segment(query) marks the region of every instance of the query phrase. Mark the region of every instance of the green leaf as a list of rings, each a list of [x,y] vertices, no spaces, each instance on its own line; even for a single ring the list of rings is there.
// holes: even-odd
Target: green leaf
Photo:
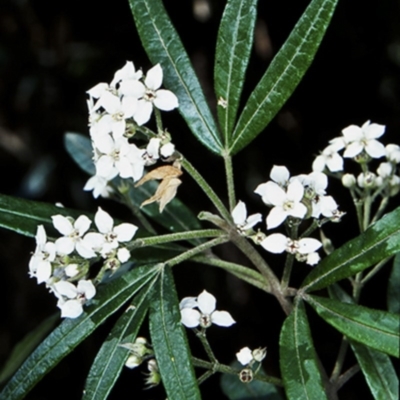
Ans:
[[[324,320],[348,337],[379,351],[398,357],[400,354],[399,349],[400,331],[399,333],[400,319],[400,315],[378,310],[372,309],[358,305],[343,303],[339,301],[320,297],[312,295],[307,295],[303,297],[317,312]]]
[[[309,5],[294,28],[289,37],[273,60],[248,100],[236,126],[230,143],[229,154],[235,154],[247,145],[266,127],[294,91],[309,67],[312,61],[329,24],[338,0],[313,0]]]
[[[231,400],[283,400],[283,399],[276,386],[270,383],[254,379],[254,380],[249,383],[242,383],[237,375],[229,374],[222,374],[221,379],[221,388],[224,394]],[[236,361],[230,365],[232,368],[240,370],[244,367],[237,361]],[[262,368],[257,374],[265,376],[265,373]]]
[[[400,313],[400,253],[397,253],[394,259],[392,269],[389,280],[388,285],[387,297],[388,311],[395,313]]]
[[[13,349],[8,359],[4,365],[0,373],[0,384],[2,384],[11,377],[24,361],[51,330],[59,319],[59,313],[57,313],[47,318],[36,328],[25,336]]]
[[[68,153],[71,157],[82,170],[90,175],[95,175],[96,171],[95,166],[93,160],[93,149],[91,141],[88,137],[77,133],[67,132],[64,136],[64,145]]]
[[[236,120],[237,112],[245,76],[253,41],[255,23],[257,10],[256,11],[257,0],[229,0],[226,6],[221,22],[218,34],[216,50],[214,73],[214,80],[216,97],[226,102],[226,106],[218,104],[218,114],[220,125],[223,131],[225,144],[229,145],[229,137],[233,129]]]
[[[350,344],[355,354],[372,394],[373,394],[375,400],[399,400],[399,381],[389,356],[385,354],[358,343],[350,339]]]
[[[153,287],[155,280],[153,280],[141,290],[133,300],[130,305],[116,323],[109,335],[101,347],[93,363],[88,375],[86,382],[83,399],[85,400],[94,399],[106,399],[118,378],[123,367],[129,355],[129,351],[118,346],[124,343],[133,343],[143,322],[149,306],[149,294]]]
[[[326,287],[340,280],[354,275],[364,270],[374,264],[400,251],[400,226],[398,222],[400,219],[400,206],[392,212],[387,214],[381,219],[370,227],[362,234],[336,250],[320,262],[320,264],[308,275],[302,285],[302,290],[308,292]]]
[[[100,287],[91,305],[87,307],[82,315],[75,319],[65,319],[37,348],[24,363],[0,394],[0,399],[14,400],[21,399],[63,358],[68,354],[112,314],[152,279],[158,272],[158,268],[144,267],[139,267],[106,285]]]
[[[370,389],[373,395],[376,400],[398,400],[399,384],[397,376],[392,364],[389,356],[381,352],[377,351],[348,338],[350,344],[353,350]],[[354,304],[354,300],[336,283],[328,288],[331,298],[340,300],[346,303]]]
[[[201,399],[193,367],[191,363],[191,354],[189,349],[185,332],[183,326],[180,321],[181,319],[178,300],[171,271],[168,267],[163,269],[156,286],[154,287],[150,311],[150,330],[151,338],[163,383],[168,396],[172,400],[180,400]]]
[[[34,237],[36,234],[37,226],[41,224],[52,224],[51,216],[59,214],[76,217],[82,214],[89,215],[89,214],[70,209],[58,207],[54,205],[36,201],[28,200],[0,194],[0,227],[14,231],[25,236]]]
[[[129,0],[130,5],[134,20],[144,48],[153,64],[160,63],[163,69],[165,86],[174,92],[179,100],[179,110],[193,133],[201,143],[214,153],[220,154],[222,146],[218,130],[205,98],[197,77],[190,62],[189,58],[174,27],[171,22],[161,0]]]
[[[327,398],[318,365],[317,356],[313,343],[304,305],[300,300],[295,306],[292,312],[286,319],[283,325],[280,337],[280,367],[286,394],[289,400],[307,400],[314,399],[323,400]]]

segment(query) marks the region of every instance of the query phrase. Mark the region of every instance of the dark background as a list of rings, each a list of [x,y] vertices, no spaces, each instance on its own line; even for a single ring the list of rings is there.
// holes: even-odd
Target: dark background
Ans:
[[[99,82],[110,82],[115,71],[131,60],[145,71],[151,66],[137,36],[127,0],[102,3],[94,0],[60,2],[15,0],[0,2],[0,145],[1,193],[53,203],[61,202],[66,206],[94,212],[99,204],[121,218],[127,211],[105,200],[95,202],[90,193],[81,191],[88,177],[74,164],[63,148],[63,134],[68,131],[88,134],[85,91]],[[387,0],[371,3],[341,0],[314,62],[296,91],[264,133],[234,159],[235,175],[238,198],[246,201],[251,213],[265,210],[253,191],[256,185],[267,180],[272,165],[287,165],[293,175],[310,172],[313,158],[348,124],[363,124],[367,119],[388,126],[383,143],[398,142],[400,127],[400,43],[399,2]],[[226,274],[203,266],[187,264],[176,267],[178,296],[196,296],[205,288],[218,298],[218,309],[228,309],[239,323],[229,329],[214,327],[210,330],[210,340],[221,362],[230,363],[239,349],[247,345],[251,347],[268,346],[268,356],[263,365],[270,374],[278,375],[278,346],[279,330],[284,317],[276,301]],[[1,299],[3,306],[0,333],[0,365],[5,361],[13,346],[55,310],[55,299],[28,277],[28,262],[35,245],[33,240],[1,229],[0,236]],[[165,0],[164,3],[193,63],[213,111],[216,105],[212,87],[213,63],[217,31],[225,0],[210,0],[208,14],[199,13],[200,0]],[[307,0],[260,1],[255,43],[243,97],[247,98],[307,5]],[[86,375],[98,348],[112,325],[105,324],[63,361],[28,395],[27,399],[80,398]],[[178,148],[185,153],[224,198],[225,188],[219,183],[225,180],[221,161],[201,146],[183,124],[178,112],[168,113],[166,123]],[[309,309],[315,344],[328,371],[332,369],[341,337],[315,317]],[[161,389],[142,391],[142,372],[125,369],[110,399],[163,398]],[[337,247],[357,233],[355,219],[346,191],[333,182],[330,192],[348,213],[342,224],[329,227],[327,231]],[[366,287],[361,303],[376,308],[385,309],[385,291],[388,268],[378,275],[374,284]],[[187,176],[178,195],[196,211],[213,209],[197,190]],[[360,372],[339,393],[341,399],[371,399]],[[214,377],[204,384],[204,398],[223,397],[218,388],[219,377]],[[219,253],[225,257],[245,262],[232,247],[223,247]],[[300,265],[294,272],[293,282],[301,281],[309,269]],[[280,258],[273,259],[278,275]],[[191,343],[194,335],[188,332]]]

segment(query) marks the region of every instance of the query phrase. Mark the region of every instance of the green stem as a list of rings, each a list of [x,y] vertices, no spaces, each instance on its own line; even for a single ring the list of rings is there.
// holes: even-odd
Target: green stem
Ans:
[[[387,197],[383,197],[385,198],[382,198],[381,202],[377,211],[371,222],[371,223],[375,223],[382,215],[389,201],[389,198]]]
[[[286,314],[289,315],[292,309],[292,304],[290,300],[286,297],[282,289],[278,279],[269,266],[254,247],[242,236],[235,229],[230,231],[230,239],[247,257],[259,271],[263,275],[270,287],[271,293],[276,297],[283,309]]]
[[[213,237],[219,237],[227,234],[221,230],[213,229],[206,229],[202,230],[198,230],[161,235],[137,239],[134,240],[127,245],[128,251],[138,247],[142,247],[151,246],[164,243],[168,243],[176,241],[191,240],[191,239]]]
[[[175,257],[168,260],[161,264],[167,265],[171,267],[191,258],[196,255],[205,251],[215,246],[228,242],[230,240],[225,236],[221,236],[207,242],[193,248]]]
[[[295,258],[294,254],[287,253],[286,259],[283,273],[281,283],[282,290],[286,290],[289,285],[290,278],[292,270],[293,264]]]
[[[189,161],[185,157],[181,161],[182,167],[187,171],[200,187],[212,202],[223,218],[229,221],[233,219],[232,218],[229,212],[224,205],[220,199],[209,185],[205,180]]]
[[[201,375],[198,379],[198,385],[200,385],[206,380],[214,374],[215,373],[211,370],[206,371],[203,375]]]
[[[162,122],[161,113],[159,109],[155,107],[153,107],[156,119],[156,122],[158,135],[161,135],[163,132],[163,126]]]
[[[348,348],[349,344],[346,338],[342,336],[342,339],[337,359],[334,366],[331,376],[330,381],[335,385],[342,370],[342,369],[346,355]]]
[[[364,208],[363,227],[363,232],[367,229],[370,223],[370,221],[372,200],[370,193],[364,200]]]
[[[377,273],[392,257],[389,257],[385,259],[380,261],[365,277],[361,280],[360,284],[363,285]]]
[[[232,159],[230,155],[226,155],[225,157],[224,155],[224,160],[226,176],[227,186],[228,191],[229,207],[230,211],[232,212],[232,211],[236,205],[236,198],[234,184],[233,168],[232,163]]]
[[[138,126],[137,125],[136,130],[142,133],[148,137],[153,138],[157,137],[157,134],[150,129],[142,125],[143,126]]]
[[[210,370],[214,372],[218,372],[230,374],[234,375],[238,375],[241,371],[240,369],[236,369],[226,365],[217,363],[218,364],[214,364],[194,357],[192,359],[194,366]],[[271,383],[278,386],[283,387],[282,381],[278,378],[273,377],[266,375],[255,374],[254,379],[265,382]]]
[[[286,289],[289,285],[290,278],[295,257],[295,255],[293,254],[288,253],[286,257],[286,259],[282,278],[281,283],[281,289],[286,292]],[[289,236],[291,240],[297,240],[298,236],[298,226],[299,226],[296,222],[294,225],[290,226],[290,229]]]
[[[360,371],[360,366],[357,364],[350,368],[338,378],[336,385],[336,390],[338,390],[349,380],[358,372]]]
[[[201,330],[194,329],[195,332],[197,337],[198,337],[202,344],[210,360],[213,364],[217,364],[218,362],[215,356],[207,339],[206,334],[206,329],[202,328]]]
[[[271,292],[269,284],[263,277],[260,273],[254,270],[235,263],[229,262],[222,260],[215,256],[213,257],[197,256],[192,258],[192,261],[201,263],[207,265],[213,266],[224,269],[237,277],[242,280],[268,293]]]

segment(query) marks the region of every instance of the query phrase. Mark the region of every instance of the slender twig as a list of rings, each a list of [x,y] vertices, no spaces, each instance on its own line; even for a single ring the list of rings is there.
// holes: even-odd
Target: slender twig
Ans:
[[[175,257],[170,259],[163,263],[163,264],[171,267],[191,258],[192,257],[209,249],[220,244],[228,242],[229,240],[226,236],[222,236],[211,240],[207,242],[197,246]]]
[[[156,119],[157,131],[160,136],[163,132],[163,126],[162,122],[161,113],[159,109],[155,107],[153,107]]]
[[[340,376],[336,383],[336,390],[338,390],[349,380],[358,372],[360,371],[360,366],[357,364],[350,368],[344,373]]]
[[[168,234],[136,239],[130,242],[127,246],[128,249],[131,250],[137,247],[141,247],[152,246],[165,243],[195,239],[213,237],[219,237],[227,234],[221,230],[213,229],[205,229],[203,230],[198,230],[183,232],[179,232]]]
[[[389,197],[384,197],[382,199],[378,209],[372,219],[371,223],[375,223],[382,215],[389,201]]]
[[[361,280],[361,285],[363,285],[377,273],[392,257],[389,257],[385,259],[380,261],[365,277]]]
[[[207,339],[206,334],[206,329],[202,328],[201,330],[194,329],[195,332],[197,337],[198,337],[202,344],[210,360],[213,364],[217,364],[218,362],[212,349]]]
[[[236,204],[236,198],[234,184],[234,177],[233,172],[232,159],[230,155],[225,155],[224,158],[225,169],[226,175],[227,187],[229,203],[229,208],[231,212],[234,208]]]
[[[342,339],[339,350],[337,359],[334,366],[331,376],[330,381],[335,385],[342,370],[342,369],[347,352],[349,344],[346,338],[342,336]]]
[[[231,273],[239,278],[256,287],[268,293],[271,292],[269,283],[265,281],[262,275],[258,272],[254,270],[236,263],[229,262],[222,260],[215,256],[210,257],[208,256],[196,256],[191,259],[191,261],[198,262],[204,264],[221,268]]]
[[[196,358],[192,357],[192,361],[194,366],[210,370],[214,372],[218,372],[235,375],[239,375],[241,371],[240,369],[236,369],[226,365],[222,364],[216,364]],[[283,385],[281,379],[274,377],[262,374],[255,374],[254,379],[270,383],[282,387]]]
[[[200,174],[189,161],[185,157],[181,161],[182,167],[187,171],[200,187],[203,191],[208,197],[214,205],[223,218],[230,221],[232,218],[228,210],[214,191]]]

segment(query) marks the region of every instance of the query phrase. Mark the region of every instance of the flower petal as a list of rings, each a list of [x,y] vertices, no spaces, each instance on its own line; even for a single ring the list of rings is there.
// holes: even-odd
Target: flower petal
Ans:
[[[232,317],[229,312],[225,311],[214,311],[211,315],[211,322],[219,326],[228,327],[236,323],[236,322]]]
[[[279,233],[275,233],[268,236],[260,243],[263,248],[272,253],[277,254],[284,252],[286,249],[288,238],[284,235]]]
[[[203,314],[212,314],[216,307],[216,298],[205,290],[203,290],[203,292],[199,295],[197,299],[198,303],[198,307]]]
[[[170,111],[174,109],[179,107],[179,104],[177,96],[172,92],[168,90],[165,90],[161,89],[156,92],[156,96],[154,100],[153,101],[155,106],[159,109],[165,111]]]
[[[189,328],[193,328],[198,326],[200,322],[200,318],[201,314],[196,310],[188,308],[183,308],[185,309],[181,309],[181,323],[185,325],[185,326]]]

